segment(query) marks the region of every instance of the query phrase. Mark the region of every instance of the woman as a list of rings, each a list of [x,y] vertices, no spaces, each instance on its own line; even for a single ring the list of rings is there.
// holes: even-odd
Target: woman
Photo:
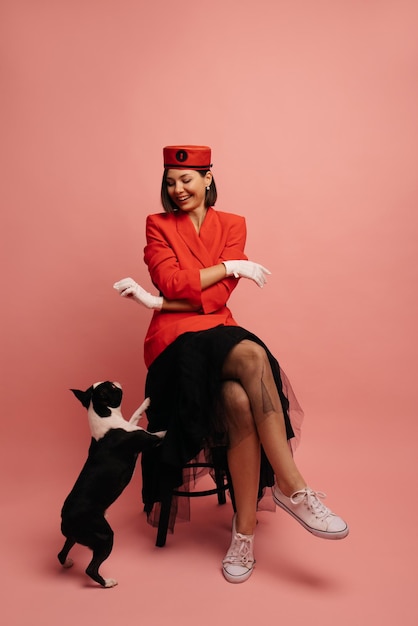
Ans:
[[[323,505],[319,498],[324,495],[309,488],[294,461],[290,445],[299,424],[291,423],[292,410],[290,393],[277,362],[259,338],[239,326],[227,306],[228,297],[243,277],[263,287],[270,272],[260,264],[249,261],[244,252],[246,229],[244,217],[217,211],[213,207],[218,196],[211,168],[211,149],[205,146],[166,146],[164,150],[164,172],[160,197],[166,213],[148,216],[146,224],[147,243],[144,256],[153,283],[160,292],[160,296],[153,296],[128,277],[114,285],[122,296],[129,297],[155,311],[145,339],[145,361],[148,368],[146,392],[152,399],[148,415],[150,430],[168,430],[161,449],[159,463],[171,470],[161,474],[143,455],[144,500],[149,509],[158,498],[161,481],[181,482],[180,468],[210,442],[226,441],[228,465],[233,485],[236,513],[233,519],[231,544],[223,561],[223,574],[229,582],[244,582],[251,574],[255,563],[253,549],[257,505],[265,486],[272,486],[273,500],[312,533],[322,538],[339,539],[349,534],[347,524]]]

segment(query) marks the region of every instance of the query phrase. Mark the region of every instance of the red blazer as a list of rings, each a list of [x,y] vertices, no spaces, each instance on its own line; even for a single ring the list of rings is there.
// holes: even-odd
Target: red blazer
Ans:
[[[239,280],[229,277],[202,291],[200,283],[200,269],[218,264],[224,260],[247,259],[244,250],[246,238],[246,225],[243,217],[209,208],[198,235],[188,215],[182,212],[157,214],[148,216],[146,223],[146,234],[147,244],[144,251],[144,260],[148,267],[153,284],[169,300],[178,299],[187,300],[200,310],[195,312],[169,312],[155,311],[145,339],[144,350],[145,363],[147,368],[159,354],[182,333],[189,331],[197,331],[211,328],[218,325],[237,325],[226,305],[229,297]]]

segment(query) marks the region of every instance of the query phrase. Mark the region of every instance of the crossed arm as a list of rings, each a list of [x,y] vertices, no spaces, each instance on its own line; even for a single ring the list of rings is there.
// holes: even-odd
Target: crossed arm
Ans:
[[[199,270],[201,287],[202,291],[208,288],[222,280],[226,277],[226,270],[224,265],[222,263],[206,268],[204,268]],[[161,310],[168,312],[176,312],[195,311],[200,310],[198,306],[186,300],[169,300],[163,297]]]
[[[199,310],[199,306],[185,299],[168,299],[163,296],[154,296],[146,291],[131,278],[126,278],[114,284],[114,288],[124,297],[129,297],[149,308],[162,310],[168,312],[194,311]],[[200,269],[200,281],[202,291],[222,280],[226,277],[226,270],[224,264],[222,263],[206,268]]]
[[[233,275],[237,278],[244,277],[253,280],[259,287],[263,287],[266,281],[266,275],[270,274],[269,270],[261,265],[250,261],[242,260],[232,260],[223,262],[216,265],[200,269],[200,281],[202,291],[223,280],[225,277]],[[163,296],[155,296],[146,291],[131,278],[125,278],[113,285],[116,290],[124,297],[129,297],[148,308],[162,310],[166,312],[174,312],[197,311],[201,307],[184,299],[180,300],[173,299],[169,300]]]
[[[213,265],[194,269],[181,269],[179,260],[182,250],[181,245],[178,250],[174,247],[170,223],[166,224],[159,216],[148,216],[146,229],[147,233],[147,245],[144,251],[144,259],[148,266],[152,281],[161,295],[151,295],[131,278],[123,279],[114,284],[114,288],[124,297],[128,297],[149,308],[170,312],[186,312],[201,311],[208,313],[215,311],[227,301],[239,278],[243,277],[253,280],[261,288],[266,283],[266,275],[271,273],[259,264],[246,260],[244,252],[246,233],[245,220],[237,216],[229,217],[224,225],[226,235],[221,237],[215,223],[213,238],[223,239],[223,249]]]

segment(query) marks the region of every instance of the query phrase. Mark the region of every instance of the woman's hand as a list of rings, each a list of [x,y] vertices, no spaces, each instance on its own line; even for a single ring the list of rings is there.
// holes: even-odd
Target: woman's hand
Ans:
[[[155,296],[146,291],[131,278],[128,277],[116,282],[113,286],[119,293],[123,297],[128,297],[150,309],[154,309],[161,310],[163,303],[163,297],[159,296]]]
[[[270,275],[271,273],[268,269],[257,263],[246,260],[231,260],[227,261],[223,261],[226,271],[226,275],[229,276],[234,275],[235,278],[244,277],[253,280],[261,289],[266,282],[266,275]]]

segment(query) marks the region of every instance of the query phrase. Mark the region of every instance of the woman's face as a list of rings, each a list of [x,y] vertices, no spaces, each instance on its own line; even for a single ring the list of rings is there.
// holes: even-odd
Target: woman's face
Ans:
[[[178,208],[186,212],[191,212],[196,210],[205,209],[205,202],[206,186],[210,185],[212,177],[210,171],[203,176],[198,172],[193,170],[169,169],[167,173],[166,181],[168,194]]]

